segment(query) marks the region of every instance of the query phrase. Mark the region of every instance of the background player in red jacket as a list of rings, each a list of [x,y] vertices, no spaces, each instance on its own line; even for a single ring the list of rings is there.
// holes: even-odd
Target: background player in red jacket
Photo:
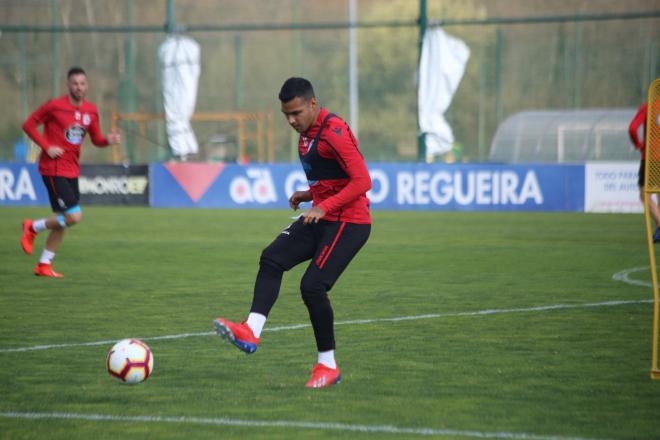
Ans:
[[[279,94],[281,109],[289,124],[300,134],[298,146],[299,156],[309,183],[309,189],[294,192],[289,199],[290,208],[297,210],[301,202],[312,202],[312,206],[282,232],[261,254],[260,267],[255,284],[252,305],[247,320],[239,324],[218,317],[214,322],[217,333],[248,354],[256,350],[267,317],[278,296],[283,273],[302,262],[311,260],[300,284],[301,293],[313,327],[319,358],[305,387],[314,388],[328,387],[340,381],[340,373],[334,357],[335,344],[333,310],[327,294],[343,271],[368,239],[371,228],[371,220],[366,192],[371,188],[371,180],[364,160],[358,148],[358,143],[346,122],[318,105],[311,83],[304,78],[290,78],[284,83]]]
[[[646,153],[645,148],[647,108],[647,104],[645,101],[639,108],[637,112],[631,121],[629,127],[629,135],[634,147],[640,150],[641,158],[638,176],[638,184],[640,192],[640,200],[644,203],[645,163]],[[658,205],[658,201],[651,195],[649,206],[650,213],[655,223],[656,227],[653,237],[653,242],[660,242],[660,209]],[[642,135],[640,136],[640,127],[642,127]]]
[[[80,174],[79,158],[81,145],[88,131],[94,145],[101,147],[121,142],[119,133],[110,133],[106,138],[100,130],[98,110],[94,104],[85,100],[88,85],[85,71],[79,67],[73,67],[68,71],[67,78],[68,94],[46,102],[30,115],[23,125],[23,130],[41,149],[39,160],[39,170],[48,192],[51,205],[54,215],[36,220],[25,219],[23,223],[23,234],[21,242],[24,252],[32,255],[35,236],[46,229],[50,231],[39,262],[34,270],[35,275],[53,277],[63,277],[52,270],[52,260],[63,239],[66,228],[80,222],[83,217],[79,203],[78,178]],[[38,130],[38,125],[43,125],[43,135]]]

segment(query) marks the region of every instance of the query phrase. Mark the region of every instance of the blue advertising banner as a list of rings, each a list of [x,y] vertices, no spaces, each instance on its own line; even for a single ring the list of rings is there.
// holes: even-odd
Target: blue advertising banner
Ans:
[[[584,165],[513,165],[491,164],[373,164],[369,166],[373,187],[369,195],[374,209],[403,210],[484,211],[584,211]]]
[[[0,162],[0,206],[49,206],[48,195],[40,175],[36,164],[28,163],[4,163]]]
[[[369,165],[373,185],[369,195],[373,209],[394,210],[491,211],[566,211],[583,212],[585,208],[585,165],[571,165],[433,164],[409,164],[373,163]],[[149,165],[149,187],[150,205],[156,207],[249,208],[283,209],[287,207],[287,199],[294,191],[307,188],[306,178],[299,164],[254,165],[187,163],[171,163]],[[0,206],[48,206],[47,194],[35,164],[0,163]]]
[[[512,165],[490,164],[393,164],[375,163],[369,165],[373,186],[369,196],[374,210],[506,211],[576,211],[584,211],[585,174],[583,165]],[[173,164],[151,164],[150,169],[150,200],[153,207],[252,208],[286,208],[288,197],[295,191],[307,188],[306,178],[298,164],[257,165],[177,163]]]
[[[369,167],[373,183],[369,196],[374,210],[508,211],[566,211],[583,212],[585,208],[585,165],[575,165],[423,164],[371,163]],[[255,165],[185,163],[170,163],[149,165],[149,186],[150,205],[156,207],[249,208],[263,208],[286,209],[288,198],[294,191],[307,188],[306,178],[298,164]],[[0,163],[0,206],[48,206],[48,197],[35,164]]]

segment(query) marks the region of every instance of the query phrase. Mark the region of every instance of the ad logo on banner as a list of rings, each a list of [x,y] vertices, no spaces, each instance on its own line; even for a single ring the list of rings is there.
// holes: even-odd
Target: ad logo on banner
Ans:
[[[523,174],[519,174],[513,171],[499,171],[483,170],[481,171],[456,172],[442,171],[432,172],[428,171],[408,172],[397,173],[397,187],[396,204],[401,205],[458,205],[462,206],[515,205],[523,205],[529,202],[537,206],[542,205],[544,200],[542,190],[535,172],[530,170]]]
[[[264,204],[278,201],[275,186],[270,171],[266,168],[254,168],[248,167],[246,170],[246,176],[236,176],[231,181],[229,189],[230,196],[233,201],[239,204],[244,204],[250,202],[255,202],[259,204]]]
[[[7,206],[32,206],[49,205],[48,196],[40,175],[39,175],[36,164],[24,164],[0,163],[0,205]]]
[[[603,163],[587,162],[585,166],[585,212],[603,212],[644,213],[644,208],[639,196],[638,178],[639,162],[613,162]]]
[[[21,167],[17,172],[8,168],[0,168],[0,200],[17,201],[26,198],[32,201],[36,201],[37,198],[31,176],[27,169],[25,167]]]
[[[125,166],[119,165],[82,165],[79,179],[80,199],[82,205],[149,205],[148,180],[148,167],[144,165]]]
[[[529,165],[462,164],[452,165],[400,164],[375,164],[370,166],[372,182],[372,188],[368,195],[374,208],[413,210],[476,210],[480,211],[513,210],[558,211],[579,211],[583,209],[584,173],[581,165]]]
[[[170,163],[164,165],[169,172],[188,195],[192,201],[197,202],[202,197],[224,169],[224,164],[186,163]]]

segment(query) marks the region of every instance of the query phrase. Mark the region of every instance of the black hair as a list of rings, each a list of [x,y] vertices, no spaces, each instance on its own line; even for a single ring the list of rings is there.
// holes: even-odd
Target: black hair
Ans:
[[[308,100],[316,96],[315,95],[312,85],[309,80],[298,77],[291,77],[284,82],[278,96],[281,102],[285,103],[290,101],[297,97],[301,97]]]
[[[75,66],[77,67],[71,67],[68,72],[67,74],[67,78],[68,80],[71,76],[81,74],[86,76],[86,73],[83,68],[79,67]]]

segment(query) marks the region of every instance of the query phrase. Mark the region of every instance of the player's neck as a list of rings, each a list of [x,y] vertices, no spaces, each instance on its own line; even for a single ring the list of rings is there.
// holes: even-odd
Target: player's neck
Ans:
[[[74,106],[77,107],[81,107],[84,100],[84,98],[79,100],[69,94],[68,97],[69,102]]]
[[[310,126],[311,127],[308,127],[307,131],[316,124],[319,123],[318,119],[321,112],[321,108],[322,107],[318,106],[315,111],[314,114],[312,121],[313,121]]]

